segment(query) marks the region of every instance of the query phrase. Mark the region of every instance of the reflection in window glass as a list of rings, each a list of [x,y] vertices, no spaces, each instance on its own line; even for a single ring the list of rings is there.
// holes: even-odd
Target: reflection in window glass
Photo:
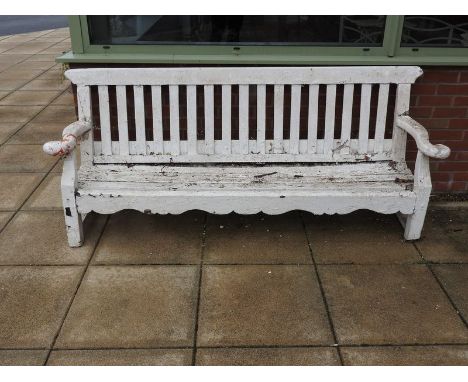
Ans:
[[[382,46],[386,16],[224,16],[88,16],[88,22],[91,44],[196,44],[283,45],[348,46]]]
[[[416,46],[439,47],[468,47],[468,16],[405,16],[401,42],[401,46]]]

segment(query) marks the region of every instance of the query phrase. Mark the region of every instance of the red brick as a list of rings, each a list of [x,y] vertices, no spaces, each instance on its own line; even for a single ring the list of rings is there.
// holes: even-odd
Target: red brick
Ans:
[[[463,84],[455,85],[457,84],[451,85],[446,85],[442,84],[438,86],[437,94],[448,95],[464,95],[468,94],[468,84]]]
[[[467,185],[468,183],[461,181],[459,182],[455,182],[449,183],[449,191],[453,192],[458,191],[463,191],[467,190]]]
[[[460,129],[468,129],[468,119],[450,119],[449,124],[449,128]]]
[[[424,118],[419,117],[417,120],[418,122],[428,129],[444,129],[449,127],[449,122],[451,121],[450,119],[434,118]]]
[[[439,171],[465,172],[468,171],[468,162],[440,162],[438,168]]]
[[[442,96],[437,95],[433,96],[419,96],[418,106],[447,106],[451,105],[453,97],[451,96]]]
[[[430,130],[429,132],[430,138],[431,140],[436,141],[443,141],[458,140],[462,140],[463,138],[463,133],[465,133],[461,130]]]
[[[462,83],[468,83],[468,71],[463,71],[460,73],[460,77],[459,82]]]
[[[422,83],[423,82],[436,83],[454,83],[458,82],[459,76],[459,71],[451,71],[441,70],[431,71],[426,70],[421,78]]]
[[[433,107],[413,107],[411,108],[410,109],[410,115],[413,117],[424,117],[428,118],[431,117]]]
[[[459,96],[454,98],[454,102],[453,105],[456,106],[468,106],[468,96]]]
[[[464,152],[458,152],[454,153],[454,160],[464,161],[468,161],[468,151]]]
[[[462,141],[454,141],[450,142],[450,147],[452,151],[452,152],[459,151],[468,151],[468,140],[464,140]]]
[[[456,117],[454,118],[461,117],[465,117],[467,109],[465,108],[457,108],[450,107],[446,108],[434,108],[434,110],[432,116],[435,117],[443,117],[447,118]]]
[[[468,172],[457,172],[453,174],[453,179],[456,181],[468,181]]]
[[[435,172],[431,174],[431,178],[433,182],[448,182],[451,180],[452,180],[453,175],[452,173],[442,172]]]
[[[433,191],[438,192],[447,192],[450,190],[449,187],[449,183],[445,182],[433,182]]]
[[[411,94],[416,95],[431,95],[436,94],[437,86],[437,85],[428,84],[416,83],[412,88]]]

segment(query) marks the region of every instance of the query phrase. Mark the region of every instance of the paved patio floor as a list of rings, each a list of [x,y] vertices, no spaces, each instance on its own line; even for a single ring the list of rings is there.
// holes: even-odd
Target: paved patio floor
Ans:
[[[468,209],[463,204],[431,205],[423,239],[415,243],[403,242],[401,229],[395,216],[386,216],[363,211],[343,216],[318,216],[297,212],[276,216],[215,216],[196,211],[177,216],[150,216],[128,211],[109,216],[91,214],[85,221],[86,241],[83,247],[71,250],[67,245],[59,193],[61,162],[42,153],[41,146],[45,141],[58,138],[66,125],[75,120],[72,95],[68,82],[62,80],[61,67],[53,61],[56,56],[70,47],[66,28],[22,35],[0,37],[0,364],[41,365],[97,364],[202,365],[262,365],[468,364]]]

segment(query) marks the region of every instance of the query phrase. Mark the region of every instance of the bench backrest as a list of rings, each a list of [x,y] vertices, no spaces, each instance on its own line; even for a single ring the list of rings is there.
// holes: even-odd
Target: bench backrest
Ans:
[[[139,163],[270,162],[353,162],[357,161],[402,160],[405,154],[406,133],[393,127],[394,116],[408,112],[411,84],[423,73],[419,67],[409,66],[357,67],[222,67],[186,68],[118,68],[76,69],[67,71],[66,75],[77,87],[79,120],[93,120],[93,99],[99,106],[99,118],[93,121],[98,134],[88,134],[82,143],[82,161],[92,163]]]

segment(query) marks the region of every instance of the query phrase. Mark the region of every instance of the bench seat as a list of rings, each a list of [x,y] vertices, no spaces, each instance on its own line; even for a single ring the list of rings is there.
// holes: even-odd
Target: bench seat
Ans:
[[[345,213],[364,208],[384,213],[400,213],[409,214],[414,210],[416,196],[412,189],[414,177],[405,164],[388,161],[363,163],[274,165],[255,166],[249,165],[132,165],[106,165],[82,166],[78,172],[77,201],[78,210],[82,213],[93,211],[101,213],[113,213],[123,209],[133,209],[149,213],[181,213],[188,210],[198,209],[213,213],[228,213],[234,211],[239,213],[250,214],[262,211],[269,214],[279,214],[296,208],[319,214]]]

